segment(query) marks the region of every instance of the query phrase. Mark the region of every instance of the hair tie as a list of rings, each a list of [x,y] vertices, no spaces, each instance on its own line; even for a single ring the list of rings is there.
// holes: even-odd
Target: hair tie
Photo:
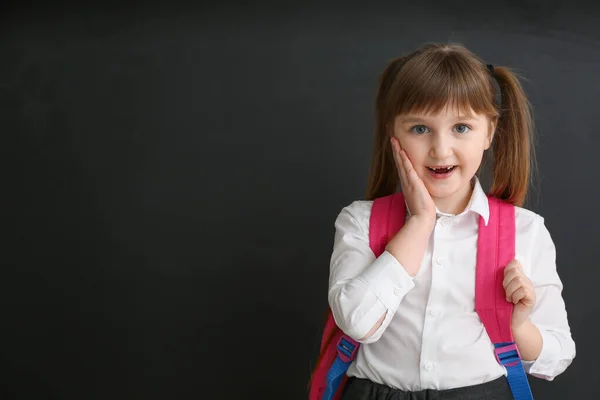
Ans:
[[[487,67],[489,71],[493,74],[494,72],[494,65],[492,64],[487,64]]]

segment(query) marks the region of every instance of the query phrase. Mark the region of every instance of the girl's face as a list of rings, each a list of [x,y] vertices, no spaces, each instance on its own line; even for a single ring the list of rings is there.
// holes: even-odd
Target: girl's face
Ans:
[[[395,118],[393,134],[399,141],[401,146],[407,153],[417,173],[422,180],[439,209],[443,212],[454,213],[462,212],[471,195],[471,181],[481,164],[484,151],[490,147],[495,127],[485,115],[472,113],[460,115],[457,111],[448,107],[437,114],[420,114],[400,115]]]

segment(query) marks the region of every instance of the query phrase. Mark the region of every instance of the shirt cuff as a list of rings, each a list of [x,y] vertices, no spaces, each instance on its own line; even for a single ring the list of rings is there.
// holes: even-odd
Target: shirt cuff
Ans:
[[[554,379],[554,372],[556,365],[556,360],[560,359],[561,351],[561,345],[559,340],[553,335],[544,330],[538,328],[542,337],[542,349],[537,359],[533,361],[522,361],[525,371],[531,375],[550,381]]]
[[[404,268],[391,253],[385,251],[363,272],[363,277],[364,281],[369,283],[368,290],[372,292],[378,298],[388,311],[395,312],[402,299],[414,286],[413,277],[410,276]]]

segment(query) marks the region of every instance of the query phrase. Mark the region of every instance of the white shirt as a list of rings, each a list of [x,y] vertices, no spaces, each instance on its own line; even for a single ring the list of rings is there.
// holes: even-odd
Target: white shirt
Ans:
[[[387,250],[376,259],[369,246],[369,223],[372,201],[355,201],[341,211],[335,222],[336,233],[330,267],[329,303],[338,327],[355,340],[364,337],[387,310],[387,316],[380,328],[362,344],[347,374],[408,391],[428,389],[446,389],[488,382],[506,374],[506,369],[497,362],[491,341],[475,310],[475,278],[478,220],[481,215],[487,224],[489,214],[488,200],[479,182],[475,177],[473,194],[465,211],[457,215],[438,213],[419,272],[413,279]],[[556,270],[554,244],[541,216],[516,206],[516,256],[536,289],[536,304],[529,318],[541,331],[543,346],[537,361],[524,362],[526,372],[549,381],[565,370],[575,357],[575,345],[571,337],[564,301],[561,296],[562,284]]]

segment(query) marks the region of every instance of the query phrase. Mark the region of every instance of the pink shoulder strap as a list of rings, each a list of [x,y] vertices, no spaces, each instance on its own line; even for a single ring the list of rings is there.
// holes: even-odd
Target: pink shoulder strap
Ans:
[[[371,248],[376,257],[381,255],[390,239],[401,229],[405,221],[406,213],[405,202],[403,194],[401,192],[375,199],[372,206],[370,219],[369,234],[369,240]]]
[[[342,332],[337,326],[330,309],[329,311],[322,338],[320,356],[311,380],[309,396],[309,400],[319,400],[326,399],[339,400],[346,380],[345,372],[356,356],[360,344]],[[402,227],[405,217],[405,209],[404,198],[401,193],[394,194],[373,200],[369,225],[369,245],[377,258],[383,252],[388,241]]]
[[[515,258],[515,209],[513,205],[504,202],[493,197],[488,196],[490,212],[488,226],[480,216],[477,253],[476,283],[475,296],[476,310],[490,338],[493,343],[512,342],[513,340],[510,324],[513,308],[513,304],[506,301],[504,289],[502,284],[506,265]]]

